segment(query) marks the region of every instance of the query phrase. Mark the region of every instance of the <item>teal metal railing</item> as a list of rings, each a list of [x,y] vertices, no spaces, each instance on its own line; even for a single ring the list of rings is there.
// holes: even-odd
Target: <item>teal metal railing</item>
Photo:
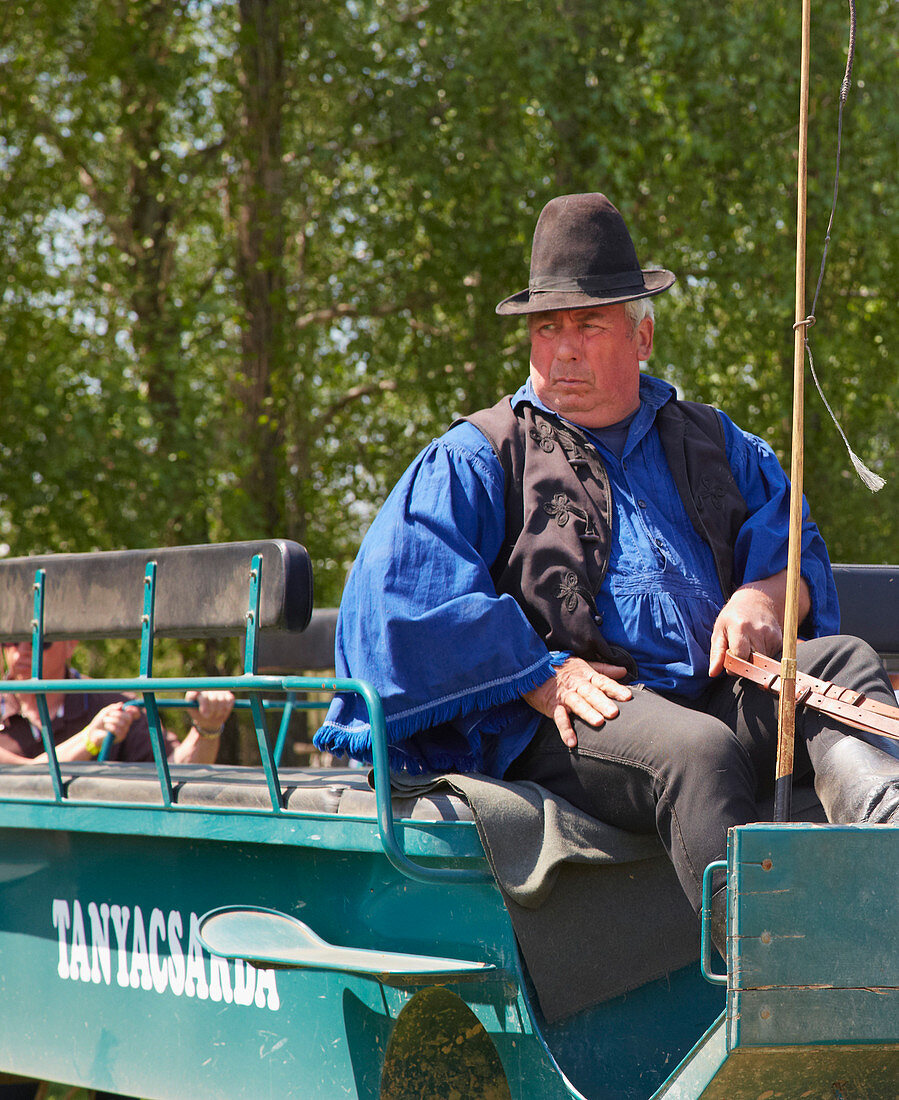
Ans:
[[[406,877],[422,883],[481,883],[493,881],[488,871],[477,868],[424,866],[408,858],[398,838],[393,814],[385,719],[380,696],[368,682],[352,678],[319,679],[314,677],[257,675],[256,670],[259,639],[258,626],[262,555],[255,555],[252,559],[244,650],[244,671],[241,675],[208,677],[156,677],[152,676],[157,563],[150,561],[146,567],[141,625],[140,674],[135,678],[114,678],[47,680],[42,678],[44,628],[45,570],[35,571],[32,629],[32,678],[16,682],[16,693],[36,695],[41,723],[41,733],[56,802],[63,805],[67,800],[46,700],[48,695],[98,691],[141,694],[140,704],[146,711],[155,764],[165,809],[177,809],[166,751],[164,733],[159,714],[160,708],[196,706],[183,700],[157,698],[159,693],[226,689],[246,697],[237,699],[236,706],[251,712],[273,815],[287,813],[279,766],[292,711],[322,709],[329,704],[299,697],[307,693],[354,693],[361,697],[366,707],[371,730],[377,825],[381,845],[389,862]],[[268,732],[265,712],[277,709],[285,711],[274,747]],[[284,696],[283,702],[267,696]]]

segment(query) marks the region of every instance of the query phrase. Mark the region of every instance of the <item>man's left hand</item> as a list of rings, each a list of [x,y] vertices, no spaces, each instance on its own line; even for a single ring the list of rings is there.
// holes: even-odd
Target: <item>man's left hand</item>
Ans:
[[[743,659],[749,659],[753,651],[772,657],[782,650],[786,579],[786,570],[772,577],[746,584],[735,592],[718,615],[712,634],[710,653],[709,676],[716,677],[723,671],[725,655],[728,649]],[[810,597],[808,587],[804,579],[800,579],[799,606],[799,623],[805,618],[810,608]]]

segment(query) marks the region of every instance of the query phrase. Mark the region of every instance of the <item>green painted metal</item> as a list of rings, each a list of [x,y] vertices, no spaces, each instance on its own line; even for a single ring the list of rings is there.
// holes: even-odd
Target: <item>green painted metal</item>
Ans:
[[[13,1027],[0,1043],[0,1067],[25,1074],[34,1070],[72,1082],[148,1096],[181,1097],[189,1080],[191,1097],[375,1096],[386,1043],[410,996],[349,972],[274,971],[280,1009],[226,1001],[223,971],[218,971],[222,997],[213,1001],[213,960],[189,934],[194,917],[221,906],[262,906],[295,917],[327,941],[363,951],[434,955],[496,967],[496,980],[452,983],[448,988],[473,1010],[498,1051],[515,1098],[576,1097],[641,1100],[690,1044],[683,1039],[701,1029],[705,984],[697,973],[670,977],[551,1028],[541,1022],[521,977],[511,924],[494,885],[417,883],[398,873],[384,856],[375,820],[330,815],[224,811],[218,808],[150,807],[50,802],[3,803],[0,820],[0,950],[1,1005],[41,1004],[41,1023],[24,1043]],[[415,860],[466,856],[483,868],[485,861],[473,822],[400,822],[396,828],[405,852]],[[97,952],[100,981],[94,981],[94,922],[103,922],[103,904],[109,908],[110,980],[106,982],[103,950]],[[208,997],[181,988],[181,970],[191,956],[196,973],[204,965]],[[123,950],[116,945],[113,906],[128,906],[131,916]],[[232,996],[246,999],[247,971],[226,962]],[[52,925],[54,898],[66,933],[67,979],[60,975],[59,928]],[[147,1035],[167,1056],[157,1065],[133,1054],[146,1049]],[[48,1045],[66,1053],[45,1059]],[[117,985],[122,965],[127,969],[127,984]],[[140,908],[140,934],[134,929],[135,907]],[[266,1080],[258,1083],[261,1050]]]
[[[696,964],[690,965],[552,1025],[546,1023],[534,1008],[539,1029],[559,1067],[569,1081],[591,1100],[647,1100],[665,1081],[724,1010],[724,991],[704,981]]]
[[[257,670],[258,638],[258,627],[261,587],[262,556],[258,554],[253,556],[249,573],[249,593],[248,608],[246,617],[247,623],[245,636],[244,659],[244,672],[248,675],[254,675]]]
[[[282,705],[283,711],[278,733],[275,744],[274,753],[276,764],[280,766],[286,744],[293,711],[298,708],[295,692],[289,692]],[[268,701],[263,699],[263,708],[267,705]]]
[[[244,652],[244,675],[238,679],[225,677],[158,680],[151,677],[154,611],[156,596],[156,562],[150,561],[146,566],[141,627],[141,674],[136,682],[129,680],[85,680],[60,682],[42,681],[39,675],[43,636],[44,569],[37,570],[35,580],[34,653],[38,655],[32,680],[17,683],[19,693],[34,692],[44,712],[46,693],[57,691],[81,691],[102,690],[141,693],[146,708],[154,757],[164,804],[171,807],[174,795],[156,699],[157,691],[226,688],[248,694],[263,770],[269,791],[272,814],[282,813],[284,802],[278,771],[279,752],[274,751],[268,734],[262,692],[294,694],[304,690],[357,692],[365,700],[372,732],[374,784],[382,848],[392,864],[405,875],[417,881],[492,882],[489,871],[464,868],[427,868],[410,861],[397,840],[393,819],[385,723],[380,698],[368,683],[351,679],[323,681],[298,677],[256,677],[259,636],[258,627],[261,590],[262,555],[256,553],[251,560]],[[47,715],[42,727],[58,801],[65,797]]]
[[[146,713],[154,762],[159,780],[164,803],[171,806],[174,797],[166,750],[163,728],[156,701],[155,692],[144,692],[142,696]],[[143,609],[141,621],[140,678],[143,682],[152,677],[157,565],[156,561],[149,561],[145,567]]]
[[[232,1000],[229,1006],[223,988],[218,1010],[249,1009],[232,998],[247,996],[249,969],[234,960],[216,965],[202,944],[199,915],[217,909],[271,909],[309,929],[303,970],[306,980],[287,1030],[323,1028],[321,999],[351,997],[365,1020],[361,1033],[390,1035],[405,1001],[373,1016],[372,992],[357,984],[391,971],[384,957],[432,958],[437,944],[452,987],[484,1022],[484,1002],[504,1004],[502,1042],[491,1016],[487,1028],[505,1066],[527,1045],[536,1077],[518,1082],[512,1095],[643,1099],[654,1074],[636,1058],[631,1082],[617,1081],[614,1063],[586,1064],[575,1048],[591,1043],[586,1034],[543,1027],[518,976],[513,938],[472,822],[405,823],[367,819],[236,807],[202,808],[167,802],[161,785],[158,805],[53,800],[4,802],[1,829],[14,830],[19,853],[0,865],[3,912],[11,914],[0,929],[0,974],[9,995],[25,997],[22,966],[61,1007],[54,1034],[61,1044],[78,1010],[51,983],[64,979],[80,990],[104,985],[103,1009],[95,1008],[117,1045],[140,1042],[140,1031],[112,1023],[128,1010],[120,998],[140,992],[166,993],[158,943],[171,918],[178,943],[165,960],[165,974],[180,984],[180,959],[205,959],[209,989],[214,967],[227,964]],[[656,1093],[659,1098],[740,1097],[763,1085],[809,1083],[810,1048],[827,1049],[872,1095],[899,1048],[899,993],[892,937],[883,935],[882,914],[895,899],[897,849],[893,827],[743,826],[732,834],[727,875],[734,902],[730,922],[730,985],[726,1023],[712,1029]],[[170,1075],[197,1077],[199,1066],[185,1061],[136,1080],[126,1058],[100,1070],[58,1066],[54,1075],[81,1083],[163,1097],[179,1095]],[[102,951],[95,954],[93,925],[138,904],[142,928],[128,956],[128,982],[111,995]],[[647,1042],[653,1026],[673,1054],[671,1016],[653,1021],[654,1008],[629,995],[632,1010],[605,1004],[589,1014],[589,1031],[620,1045],[632,1027]],[[417,940],[379,942],[367,912],[373,892],[416,897]],[[79,977],[62,979],[58,941],[54,968],[31,953],[26,915],[49,910],[52,927],[54,899],[59,902],[55,932],[68,920],[66,952],[75,952]],[[245,675],[210,682],[258,692],[358,689],[356,682]],[[198,686],[198,681],[149,678],[136,681],[23,682],[41,691],[141,689],[146,695]],[[79,884],[42,902],[17,900],[13,884],[53,866],[52,881],[70,882],[72,865],[79,867]],[[350,898],[362,924],[336,929],[319,922],[321,898]],[[190,911],[169,892],[161,905],[132,901],[161,867],[177,896],[190,899],[203,889]],[[451,970],[456,961],[497,972],[489,998]],[[346,1061],[324,1059],[320,1045],[307,1071],[349,1081]],[[369,867],[360,880],[332,882],[324,867],[361,860]],[[243,943],[235,954],[283,966],[290,960]],[[203,870],[172,874],[172,868],[197,849],[205,852]],[[0,1066],[28,1074],[28,1057],[5,1052],[0,1042]],[[211,1076],[210,1096],[239,1071],[226,1057],[224,1077]],[[174,1043],[183,1042],[151,1014],[147,1024]],[[486,936],[481,922],[490,911],[503,927]],[[508,1038],[507,1006],[514,1005],[518,1039]],[[204,1037],[211,1025],[196,993],[195,1007]],[[212,1028],[213,1044],[234,1044],[230,1031]],[[309,919],[307,888],[319,899],[315,920]],[[290,971],[274,972],[279,1001]],[[286,1090],[288,1073],[283,1066],[270,1078]],[[331,960],[315,965],[313,944]],[[114,874],[104,857],[118,847]],[[442,908],[452,915],[449,926],[434,917]],[[860,880],[870,884],[860,896],[849,888]],[[783,1054],[789,1042],[798,1054],[792,1062]],[[348,1095],[364,1095],[354,1077]],[[180,1006],[172,1019],[187,1028]],[[338,986],[321,986],[330,971]],[[469,930],[459,937],[460,912]],[[54,943],[45,926],[43,948]],[[330,1006],[324,1016],[337,1028]]]
[[[284,798],[279,779],[277,764],[268,733],[265,712],[259,692],[251,691],[249,698],[261,761],[270,795],[273,812],[279,813],[283,810]],[[258,624],[261,588],[262,556],[257,554],[253,557],[249,574],[250,578],[249,603],[246,616],[247,622],[245,641],[244,671],[247,678],[253,677],[256,671],[258,646]]]
[[[44,603],[46,572],[42,569],[38,569],[35,574],[33,589],[32,651],[32,678],[39,681],[42,675]],[[63,796],[61,775],[51,728],[51,722],[45,695],[38,693],[37,702],[41,725],[41,734],[44,750],[47,754],[49,770],[53,784],[55,797],[59,801]]]
[[[379,696],[368,683],[350,678],[323,679],[291,676],[244,676],[203,677],[189,678],[179,677],[135,679],[121,678],[65,680],[29,680],[17,682],[16,692],[43,695],[51,693],[100,691],[127,692],[139,691],[146,697],[151,693],[209,689],[227,689],[237,692],[256,692],[259,696],[309,691],[326,692],[358,692],[368,707],[374,742],[374,783],[382,848],[393,865],[405,875],[418,881],[481,882],[492,881],[489,871],[478,868],[433,868],[420,865],[409,859],[398,841],[393,818],[383,710]],[[161,787],[166,805],[171,805],[162,778]],[[272,757],[272,768],[276,773],[277,767]],[[274,812],[281,812],[279,804]]]
[[[155,635],[155,613],[157,566],[156,561],[148,561],[145,568],[144,585],[144,599],[141,620],[140,677],[149,678],[152,674],[153,650],[153,643]]]
[[[695,1100],[700,1096],[705,1097],[710,1083],[714,1080],[728,1057],[726,1038],[726,1021],[723,1012],[692,1049],[659,1090],[652,1095],[651,1100]]]
[[[413,1046],[430,1005],[459,1005],[447,1018],[476,1021],[515,1100],[753,1100],[783,1096],[895,1100],[899,1093],[899,953],[888,924],[897,900],[899,849],[895,827],[745,826],[732,830],[728,850],[728,977],[712,972],[708,909],[714,863],[704,874],[702,962],[550,1026],[543,1020],[520,966],[513,930],[473,823],[394,820],[384,718],[378,694],[361,680],[256,675],[261,554],[251,561],[242,676],[160,679],[152,675],[156,563],[146,565],[139,676],[133,680],[42,680],[44,573],[34,576],[33,677],[16,688],[37,694],[50,763],[48,793],[0,800],[0,1069],[151,1098],[382,1098],[380,1085],[420,1049],[429,1051],[422,1094],[439,1096],[448,1079],[442,1052],[465,1046],[471,1027]],[[285,803],[280,757],[290,710],[318,707],[298,694],[356,691],[366,702],[373,733],[375,812],[371,817],[290,810]],[[158,694],[226,687],[252,715],[263,764],[255,784],[268,795],[268,806],[182,804],[162,747],[159,709],[184,703]],[[141,693],[153,733],[157,783],[131,802],[69,794],[80,766],[60,768],[50,736],[47,693],[96,690]],[[286,708],[273,751],[265,711]],[[248,782],[224,768],[211,770],[213,783]]]
[[[249,962],[258,967],[267,965],[293,969],[332,970],[370,977],[390,986],[428,985],[436,982],[461,981],[508,980],[508,976],[493,965],[483,962],[424,955],[345,947],[332,944],[320,937],[306,923],[281,912],[254,906],[250,907],[224,907],[205,914],[199,919],[199,938],[210,954]]]
[[[721,869],[727,870],[727,860],[712,861],[704,870],[702,882],[700,962],[700,966],[703,976],[709,983],[726,986],[728,982],[728,976],[726,972],[722,974],[712,970],[711,909],[712,877],[715,871]]]
[[[797,1044],[899,1044],[899,944],[894,933],[899,877],[899,827],[886,825],[821,826],[790,824],[779,828],[747,826],[733,833],[730,855],[731,874],[736,876],[732,922],[734,979],[730,995],[731,1047]]]
[[[314,846],[320,821],[307,820],[292,836],[286,820],[256,815],[282,831],[277,844],[261,831],[254,842],[241,839],[251,821],[245,816],[132,809],[134,833],[118,836],[115,820],[126,811],[73,803],[16,808],[52,812],[60,822],[89,814],[96,831],[18,828],[5,811],[0,819],[0,972],[5,1010],[15,1012],[18,1026],[0,1029],[0,1064],[4,1069],[149,1097],[325,1097],[337,1095],[376,1097],[386,1042],[413,991],[384,986],[348,969],[267,970],[211,957],[199,937],[199,915],[221,906],[252,902],[295,917],[325,939],[360,951],[430,956],[436,943],[459,965],[494,968],[491,981],[456,980],[448,987],[466,1003],[488,1031],[518,1097],[572,1097],[538,1040],[520,979],[514,938],[499,894],[492,885],[418,884],[397,873],[374,843],[367,852]],[[159,821],[191,819],[197,833],[190,841],[158,834]],[[30,1024],[20,1006],[41,1005]],[[164,1056],[146,1058],[148,1042]]]
[[[239,843],[261,843],[276,847],[299,845],[321,853],[346,852],[373,855],[384,854],[376,819],[347,815],[289,812],[274,818],[269,811],[235,807],[203,808],[179,805],[173,810],[160,804],[118,803],[100,801],[56,804],[51,801],[2,799],[2,827],[17,831],[30,829],[102,834],[108,831],[124,837],[139,837],[145,834],[193,842],[212,837]],[[437,822],[396,820],[398,838],[411,858],[439,862],[485,864],[485,856],[473,821]]]
[[[757,1100],[758,1096],[878,1100],[894,1100],[899,1094],[899,948],[893,930],[899,872],[899,827],[886,825],[839,826],[778,823],[749,825],[731,829],[728,846],[728,990],[726,1015],[669,1078],[653,1100]]]

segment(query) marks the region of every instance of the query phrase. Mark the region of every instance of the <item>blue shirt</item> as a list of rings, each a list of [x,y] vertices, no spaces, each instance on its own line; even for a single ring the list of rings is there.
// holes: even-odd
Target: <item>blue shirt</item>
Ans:
[[[490,444],[472,424],[460,423],[422,451],[395,487],[365,538],[345,590],[337,625],[336,673],[369,680],[383,697],[392,764],[411,770],[476,770],[499,777],[529,741],[542,718],[519,697],[546,679],[567,654],[549,652],[513,598],[496,594],[489,572],[503,542],[505,528],[503,472]],[[640,681],[652,689],[695,699],[707,686],[711,630],[724,601],[711,551],[692,526],[671,476],[654,423],[656,410],[674,395],[672,386],[644,374],[640,384],[640,406],[622,435],[587,431],[607,466],[614,508],[610,563],[597,603],[605,639],[626,649],[635,658]],[[771,576],[786,568],[790,485],[770,447],[722,415],[728,461],[750,512],[734,547],[734,575],[737,585]],[[804,505],[801,572],[809,587],[813,607],[803,627],[806,637],[835,633],[839,623],[837,599],[826,548]],[[314,741],[329,751],[370,760],[369,730],[362,701],[350,695],[336,697]],[[539,404],[528,382],[512,399]]]

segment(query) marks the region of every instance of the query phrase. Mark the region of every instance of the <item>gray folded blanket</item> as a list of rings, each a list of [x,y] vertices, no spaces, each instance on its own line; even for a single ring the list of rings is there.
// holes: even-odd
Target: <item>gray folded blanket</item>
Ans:
[[[444,783],[466,799],[471,807],[490,866],[500,889],[544,1017],[550,1023],[624,993],[696,961],[699,954],[699,925],[657,835],[635,835],[599,821],[531,781],[509,783],[476,774],[407,775],[403,773],[390,777],[396,793],[407,796],[421,795]],[[799,787],[794,791],[793,808],[796,819],[823,820],[813,789]],[[771,806],[760,806],[758,820],[771,820]]]
[[[406,796],[423,794],[444,783],[464,797],[472,809],[485,852],[504,899],[543,1014],[549,1023],[669,973],[698,957],[698,922],[685,898],[658,837],[631,834],[593,818],[532,782],[507,783],[476,774],[450,774],[423,776],[394,775],[391,782],[397,793]]]
[[[490,866],[505,894],[519,906],[532,910],[545,903],[556,881],[560,865],[567,862],[605,865],[640,861],[664,854],[658,836],[633,834],[604,823],[577,809],[565,800],[530,781],[506,782],[474,773],[415,776],[400,773],[391,776],[392,789],[403,796],[421,795],[444,783],[466,799],[474,814]]]

